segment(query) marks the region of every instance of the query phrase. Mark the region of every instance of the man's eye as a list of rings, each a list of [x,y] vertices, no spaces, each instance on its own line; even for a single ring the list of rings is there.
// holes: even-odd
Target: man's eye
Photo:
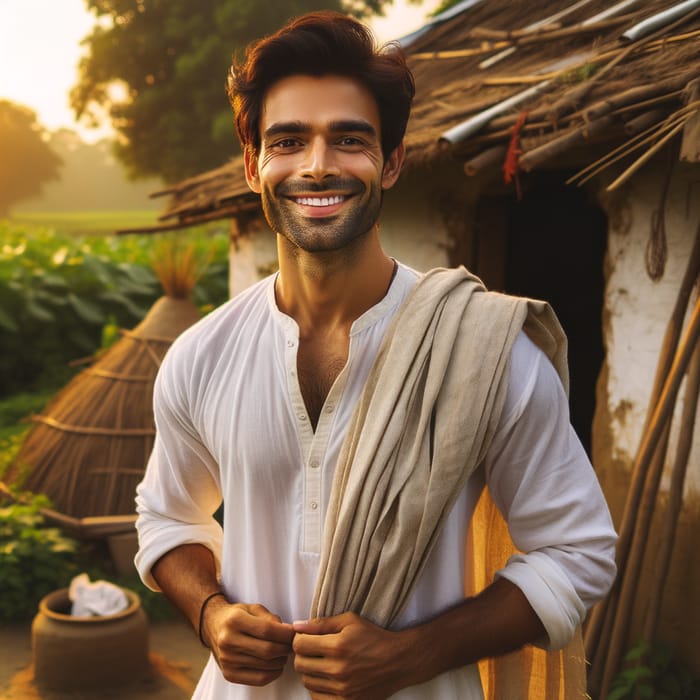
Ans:
[[[364,144],[359,138],[350,136],[346,136],[339,140],[339,145],[346,146],[360,146]]]
[[[281,139],[272,144],[272,148],[286,149],[293,148],[299,145],[299,140],[290,138],[284,138],[286,139]]]

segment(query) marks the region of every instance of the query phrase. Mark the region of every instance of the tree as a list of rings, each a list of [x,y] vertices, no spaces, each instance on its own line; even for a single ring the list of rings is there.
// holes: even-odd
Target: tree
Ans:
[[[159,176],[169,183],[223,164],[239,150],[232,117],[224,86],[232,55],[239,54],[251,40],[274,31],[290,17],[317,9],[344,9],[343,0],[202,0],[195,3],[190,0],[86,0],[87,7],[99,17],[96,27],[84,41],[88,52],[79,64],[79,80],[71,92],[71,103],[77,118],[86,117],[96,120],[99,108],[106,110],[118,134],[115,154],[126,166],[130,177]],[[349,11],[360,16],[378,12],[392,0],[354,0]],[[121,85],[123,94],[119,96],[115,86]]]
[[[0,188],[0,217],[6,217],[12,204],[20,200],[40,193],[42,185],[48,180],[58,178],[58,171],[62,161],[49,146],[47,142],[48,135],[43,127],[38,123],[36,113],[27,107],[5,100],[0,100]]]

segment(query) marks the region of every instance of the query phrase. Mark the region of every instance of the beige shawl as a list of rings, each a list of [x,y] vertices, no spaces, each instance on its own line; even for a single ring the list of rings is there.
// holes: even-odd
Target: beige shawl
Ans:
[[[356,409],[337,464],[324,532],[319,575],[310,616],[325,616],[352,610],[384,627],[390,627],[402,611],[462,486],[484,457],[497,426],[505,397],[511,346],[521,328],[546,352],[567,388],[566,339],[552,310],[545,302],[487,292],[479,279],[462,268],[434,270],[421,277],[397,314],[378,355]]]

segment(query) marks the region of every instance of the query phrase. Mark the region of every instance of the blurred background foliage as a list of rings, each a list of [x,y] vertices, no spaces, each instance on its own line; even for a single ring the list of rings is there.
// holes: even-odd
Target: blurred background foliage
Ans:
[[[0,398],[19,392],[41,392],[64,384],[80,367],[81,358],[90,357],[104,345],[117,337],[119,328],[132,328],[139,322],[163,290],[151,266],[151,250],[166,236],[75,236],[49,228],[0,223],[0,331],[2,335],[2,348],[0,352]],[[200,259],[209,261],[195,285],[192,299],[204,312],[222,303],[228,297],[228,236],[225,225],[206,229],[196,228],[177,235],[180,244],[192,247]]]
[[[359,17],[380,13],[392,0],[267,0],[263,3],[252,0],[146,0],[86,0],[86,6],[97,16],[97,25],[85,40],[86,54],[79,64],[79,78],[71,93],[71,104],[77,116],[98,119],[106,112],[118,135],[115,152],[131,177],[160,176],[165,182],[173,182],[223,164],[237,152],[238,144],[225,88],[226,78],[233,54],[240,55],[251,40],[270,34],[292,17],[313,10],[326,9],[344,11]]]

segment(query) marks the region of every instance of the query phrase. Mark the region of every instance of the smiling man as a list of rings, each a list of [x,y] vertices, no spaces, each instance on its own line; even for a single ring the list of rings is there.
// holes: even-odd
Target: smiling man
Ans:
[[[207,700],[327,698],[465,700],[483,698],[476,661],[534,643],[556,649],[568,643],[590,606],[607,592],[614,576],[614,530],[594,472],[568,421],[562,332],[546,304],[492,294],[463,269],[421,275],[387,256],[379,241],[378,226],[383,192],[397,183],[404,157],[403,139],[414,90],[412,77],[398,49],[377,50],[368,29],[341,14],[315,13],[300,18],[250,47],[242,64],[235,67],[229,87],[250,188],[260,194],[265,215],[277,239],[279,270],[210,314],[175,341],[160,371],[155,392],[156,442],[144,479],[138,489],[139,572],[150,587],[161,590],[181,609],[212,654],[193,697]],[[481,595],[465,598],[467,528],[485,486],[503,514],[520,553],[511,559]],[[223,500],[223,530],[213,517]]]

